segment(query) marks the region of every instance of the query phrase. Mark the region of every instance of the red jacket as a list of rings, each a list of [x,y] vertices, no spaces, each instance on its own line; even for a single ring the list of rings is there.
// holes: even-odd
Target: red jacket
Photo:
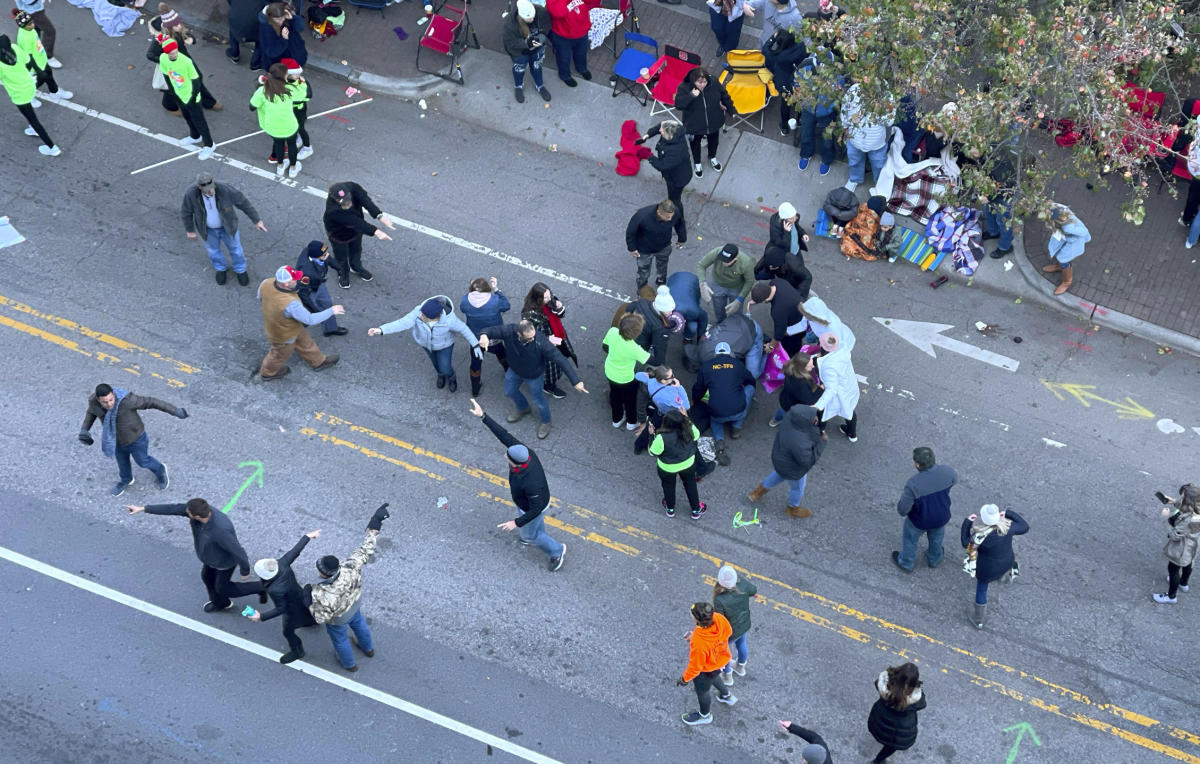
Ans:
[[[621,127],[620,150],[614,155],[617,160],[616,173],[625,176],[633,176],[638,174],[642,160],[648,158],[652,153],[649,148],[636,143],[641,136],[634,120],[625,120]]]
[[[591,24],[589,14],[590,8],[601,4],[596,0],[547,0],[546,7],[551,17],[552,23],[552,31],[562,37],[574,39],[584,37],[588,34]]]

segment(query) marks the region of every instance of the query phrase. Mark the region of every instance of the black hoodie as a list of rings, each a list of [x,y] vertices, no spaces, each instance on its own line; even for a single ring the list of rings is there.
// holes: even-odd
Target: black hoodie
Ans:
[[[690,154],[683,127],[678,128],[674,137],[670,139],[660,135],[661,123],[650,128],[646,134],[651,137],[657,135],[661,136],[655,147],[655,154],[648,160],[653,167],[660,172],[668,185],[681,188],[689,184],[693,174]]]
[[[793,405],[778,428],[772,451],[771,459],[774,470],[782,477],[789,480],[797,480],[804,476],[816,463],[825,446],[820,430],[814,422],[819,413],[815,408],[805,405]]]

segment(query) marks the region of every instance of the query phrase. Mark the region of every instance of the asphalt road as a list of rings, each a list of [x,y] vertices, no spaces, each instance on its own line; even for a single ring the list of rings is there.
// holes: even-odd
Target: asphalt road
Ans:
[[[840,761],[871,756],[875,745],[865,730],[872,678],[886,665],[916,660],[927,684],[919,741],[903,761],[1200,761],[1188,625],[1195,605],[1155,606],[1148,594],[1164,579],[1163,530],[1151,492],[1196,479],[1196,363],[1011,299],[953,287],[931,290],[917,270],[882,269],[846,260],[819,241],[808,258],[817,290],[858,334],[855,364],[865,379],[859,443],[836,433],[810,478],[806,501],[814,517],[792,521],[778,489],[758,506],[760,525],[732,528],[734,513],[755,511],[743,496],[769,469],[772,401],[761,392],[732,462],[700,486],[711,511],[700,522],[664,518],[652,463],[608,426],[599,341],[634,272],[621,237],[629,213],[661,194],[659,183],[621,180],[591,160],[548,152],[492,127],[382,99],[310,123],[316,152],[295,185],[262,177],[269,142],[260,135],[226,150],[243,165],[207,163],[218,179],[237,185],[258,206],[269,232],[255,232],[242,220],[252,286],[215,285],[201,245],[185,240],[178,214],[179,197],[202,166],[193,158],[129,175],[182,152],[139,131],[48,103],[39,111],[65,153],[55,160],[38,155],[17,113],[3,109],[0,209],[29,241],[0,251],[9,266],[0,292],[0,444],[9,460],[0,545],[273,650],[283,649],[277,625],[202,613],[203,592],[185,525],[168,518],[126,516],[120,505],[202,497],[226,505],[252,558],[285,551],[303,532],[322,527],[299,572],[321,554],[348,554],[359,542],[369,511],[391,502],[378,559],[367,570],[366,599],[380,653],[351,679],[562,761],[796,761],[797,743],[774,720],[795,719],[821,730]],[[484,745],[265,658],[3,561],[7,643],[0,736],[20,760],[263,760],[283,756],[350,754],[366,760],[471,761],[488,757]],[[455,350],[463,389],[453,395],[435,388],[424,354],[406,336],[367,339],[365,329],[396,317],[434,293],[459,298],[474,275],[496,275],[511,298],[544,278],[567,302],[569,329],[591,394],[552,402],[555,430],[537,443],[529,419],[512,428],[540,452],[557,502],[548,529],[569,547],[565,567],[548,574],[541,555],[494,527],[510,516],[500,445],[467,411],[466,353]],[[333,371],[315,374],[294,359],[289,378],[269,385],[249,377],[266,350],[253,286],[320,236],[323,190],[330,182],[354,178],[404,224],[393,242],[366,243],[375,281],[336,291],[353,333],[320,346],[343,356]],[[981,633],[966,624],[972,586],[949,534],[948,565],[898,574],[888,553],[900,543],[895,505],[916,445],[929,445],[959,472],[955,522],[989,501],[1019,510],[1033,529],[1016,542],[1023,575],[1010,587],[992,587],[992,620]],[[715,723],[695,730],[681,729],[692,691],[672,686],[687,657],[688,604],[708,597],[720,561],[730,561],[758,583],[749,671],[733,688],[740,702],[715,709]],[[141,38],[106,40],[83,12],[63,7],[55,18],[76,102],[145,128],[183,135],[179,119],[163,113],[151,88]],[[88,392],[101,380],[188,407],[183,422],[152,411],[145,416],[153,452],[171,467],[171,490],[160,494],[146,471],[119,501],[107,491],[115,480],[114,464],[74,441]],[[253,86],[214,46],[198,46],[210,86],[227,110],[209,117],[218,141],[252,132],[257,126],[244,106]],[[691,205],[692,240],[672,266],[689,268],[706,249],[725,240],[765,237],[765,217],[715,203]],[[1019,362],[1015,373],[939,347],[933,359],[874,318],[952,325],[944,334]],[[494,361],[487,364],[481,404],[497,417],[509,411]],[[312,112],[345,101],[339,83],[315,75]],[[322,633],[305,634],[310,665],[338,672]],[[1001,327],[994,338],[971,328],[977,320]],[[1018,723],[1033,725],[1011,759]],[[238,494],[259,460],[265,476]]]

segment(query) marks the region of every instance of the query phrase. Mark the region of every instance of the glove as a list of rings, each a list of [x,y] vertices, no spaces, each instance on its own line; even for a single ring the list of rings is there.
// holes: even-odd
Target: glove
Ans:
[[[713,291],[710,285],[706,282],[701,281],[700,289],[702,300],[709,302],[711,302],[713,294]]]
[[[176,410],[175,416],[181,419],[185,419],[189,417],[187,410],[181,407]]]
[[[81,430],[78,435],[79,441],[85,445],[89,446],[94,444],[94,439],[87,430]]]
[[[472,352],[475,358],[479,360],[483,360],[484,352],[479,345],[473,345],[472,348]]]
[[[731,316],[741,311],[743,304],[740,300],[731,300],[728,304],[726,310],[726,315]]]
[[[368,523],[367,530],[380,531],[383,520],[390,518],[390,513],[387,511],[388,503],[384,503],[377,509]]]
[[[682,677],[676,681],[676,685],[679,686],[686,686],[689,682],[685,681]]]

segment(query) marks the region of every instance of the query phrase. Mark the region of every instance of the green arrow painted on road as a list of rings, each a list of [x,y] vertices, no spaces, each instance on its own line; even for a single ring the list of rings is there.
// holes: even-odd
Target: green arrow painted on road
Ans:
[[[1042,746],[1041,742],[1035,733],[1032,725],[1026,722],[1021,722],[1002,730],[1006,732],[1016,731],[1017,736],[1009,752],[1006,760],[1006,764],[1012,764],[1016,761],[1019,752],[1019,748],[1024,737],[1028,734],[1036,746]]]
[[[259,461],[249,461],[238,464],[238,468],[244,468],[250,466],[254,467],[254,472],[248,477],[230,500],[222,509],[222,513],[228,513],[234,506],[246,489],[257,480],[259,489],[263,487],[263,476],[265,471],[263,463]]]

